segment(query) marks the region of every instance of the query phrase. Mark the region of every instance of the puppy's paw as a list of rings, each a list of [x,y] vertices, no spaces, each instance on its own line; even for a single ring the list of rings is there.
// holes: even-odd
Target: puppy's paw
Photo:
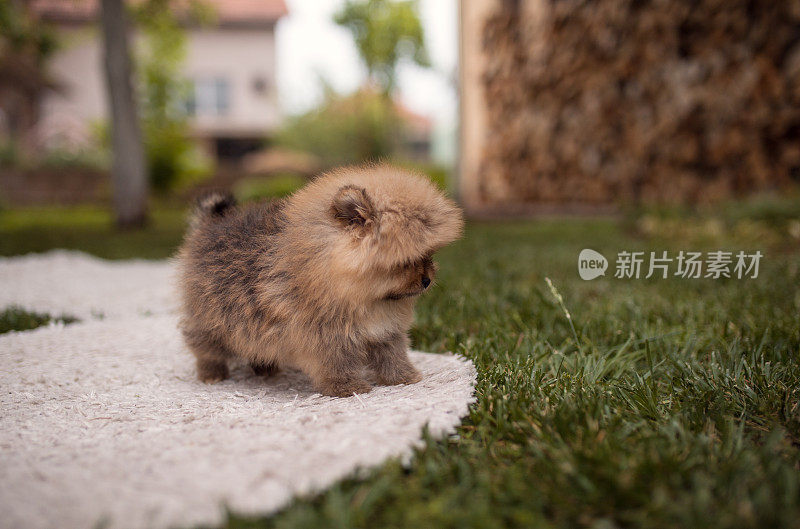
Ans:
[[[396,370],[387,372],[385,371],[378,374],[378,382],[382,385],[388,385],[413,384],[422,380],[422,374],[417,369],[410,365],[408,365]]]
[[[347,379],[326,380],[320,383],[318,389],[322,394],[337,397],[349,397],[355,394],[367,393],[371,391],[372,387],[366,380],[355,378]]]
[[[228,378],[229,374],[227,365],[216,363],[204,363],[202,364],[198,364],[198,376],[199,380],[205,383],[210,384],[222,381]]]
[[[249,365],[256,375],[263,376],[270,376],[274,374],[278,371],[278,367],[273,363],[263,363],[251,362]]]

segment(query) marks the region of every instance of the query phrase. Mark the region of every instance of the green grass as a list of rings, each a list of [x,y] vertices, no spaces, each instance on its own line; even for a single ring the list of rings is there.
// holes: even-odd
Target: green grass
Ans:
[[[0,335],[12,331],[22,331],[34,329],[41,326],[46,325],[54,321],[62,322],[66,324],[76,322],[76,318],[69,316],[62,316],[53,318],[49,315],[25,311],[25,310],[18,307],[8,307],[0,311]]]
[[[645,215],[623,220],[558,220],[470,224],[463,240],[441,252],[438,285],[420,301],[412,336],[415,347],[434,352],[455,351],[473,360],[478,370],[477,401],[455,435],[443,440],[428,440],[407,466],[396,461],[338,484],[316,496],[300,499],[270,518],[229,517],[227,528],[395,527],[732,527],[800,527],[800,245],[795,237],[796,218],[790,207],[777,223],[761,211],[760,217]],[[613,279],[613,257],[621,250],[716,250],[760,250],[765,254],[758,279]],[[167,256],[179,238],[180,222],[164,222],[135,245],[128,233],[124,244],[95,221],[71,231],[61,225],[40,226],[30,217],[13,223],[16,242],[7,242],[8,224],[0,220],[2,253],[45,247],[45,242],[32,238],[50,229],[74,237],[56,245],[99,250],[104,256]],[[586,283],[578,278],[577,253],[588,246],[612,260],[608,275]]]
[[[13,255],[45,251],[55,248],[67,248],[80,250],[108,259],[142,258],[154,259],[170,256],[180,242],[185,228],[186,211],[180,209],[157,206],[153,208],[149,225],[144,230],[119,231],[114,228],[110,212],[98,207],[87,206],[74,208],[53,207],[5,210],[0,211],[0,255]]]
[[[279,199],[290,195],[305,185],[307,179],[299,175],[291,173],[283,173],[265,177],[251,177],[240,180],[234,187],[233,192],[238,202],[243,202],[256,201],[268,199]]]

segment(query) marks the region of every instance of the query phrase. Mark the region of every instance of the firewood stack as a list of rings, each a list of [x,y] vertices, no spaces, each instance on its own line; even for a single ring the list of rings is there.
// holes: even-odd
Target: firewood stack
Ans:
[[[603,204],[629,201],[697,203],[783,186],[800,180],[800,0],[708,0],[690,1],[628,0],[524,0],[501,2],[484,26],[483,45],[488,57],[483,75],[488,125],[481,175],[481,198],[490,203],[574,203]]]

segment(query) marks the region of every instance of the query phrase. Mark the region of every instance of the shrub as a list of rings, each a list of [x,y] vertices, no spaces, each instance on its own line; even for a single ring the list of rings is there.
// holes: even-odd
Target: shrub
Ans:
[[[106,149],[100,148],[82,148],[70,149],[58,147],[50,149],[46,151],[40,163],[41,167],[53,169],[85,169],[98,171],[108,169],[110,165],[109,154]]]
[[[319,107],[304,114],[288,119],[285,126],[276,135],[275,141],[277,145],[314,154],[327,166],[360,163],[366,161],[372,161],[390,157],[399,147],[402,134],[401,122],[390,99],[378,93],[368,90],[362,90],[349,96],[341,96],[329,91],[324,102]]]
[[[185,103],[191,87],[189,81],[181,76],[181,66],[186,56],[186,35],[167,2],[153,1],[143,3],[137,12],[137,20],[144,36],[144,46],[137,57],[137,65],[142,83],[141,114],[143,135],[151,186],[155,191],[163,193],[194,182],[210,174],[212,167],[212,162],[191,139]]]
[[[156,192],[164,193],[174,189],[187,186],[207,176],[211,170],[211,162],[208,158],[191,140],[188,136],[188,129],[185,123],[177,121],[169,121],[164,123],[150,122],[145,122],[144,131],[144,140],[150,184]]]
[[[0,167],[14,167],[18,165],[20,160],[19,151],[15,142],[9,140],[9,141],[0,142]]]

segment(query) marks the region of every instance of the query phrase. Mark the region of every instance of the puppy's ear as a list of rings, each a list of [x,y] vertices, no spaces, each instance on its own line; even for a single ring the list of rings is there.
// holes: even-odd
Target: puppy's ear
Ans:
[[[375,214],[373,205],[366,192],[363,188],[348,185],[340,188],[337,192],[332,201],[331,210],[333,216],[344,226],[363,226],[369,221],[373,220]]]

